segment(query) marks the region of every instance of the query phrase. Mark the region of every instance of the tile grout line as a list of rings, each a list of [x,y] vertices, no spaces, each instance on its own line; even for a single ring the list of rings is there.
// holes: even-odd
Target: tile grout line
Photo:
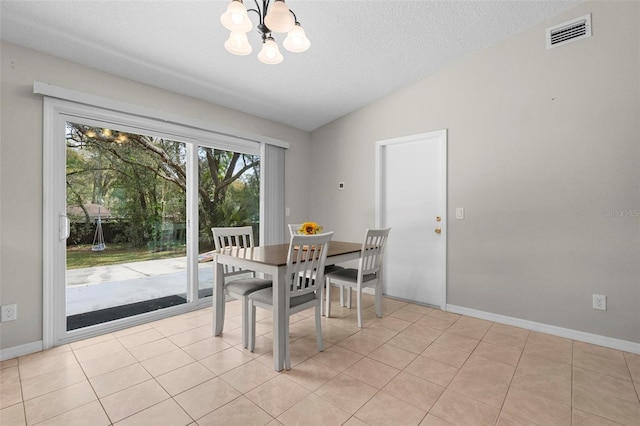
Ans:
[[[491,343],[484,340],[488,335],[496,323],[492,322],[479,339],[456,333],[452,328],[465,316],[461,315],[458,318],[442,330],[437,330],[439,334],[423,349],[421,353],[408,352],[415,356],[411,362],[403,367],[399,368],[384,361],[380,361],[370,356],[378,350],[378,349],[387,345],[402,350],[406,350],[391,343],[390,343],[392,339],[406,331],[411,325],[417,324],[422,320],[431,315],[428,315],[434,311],[430,311],[414,321],[405,321],[411,324],[401,330],[396,330],[391,328],[387,328],[381,325],[381,327],[394,333],[393,336],[385,340],[374,338],[372,339],[382,343],[373,350],[364,355],[339,344],[363,331],[362,330],[376,324],[376,318],[373,318],[373,322],[368,320],[369,324],[361,329],[351,333],[347,332],[348,328],[337,327],[345,330],[346,336],[338,338],[335,343],[331,343],[330,346],[325,346],[325,350],[335,346],[362,356],[360,360],[355,362],[361,362],[364,358],[372,362],[380,363],[384,365],[398,370],[386,383],[379,388],[376,389],[376,393],[364,402],[360,406],[354,413],[349,413],[349,419],[355,417],[359,420],[363,421],[355,415],[360,410],[373,399],[385,392],[385,388],[395,379],[410,366],[412,362],[420,357],[445,334],[448,333],[461,337],[477,340],[474,347],[468,354],[464,361],[459,367],[455,367],[457,371],[454,375],[443,388],[442,392],[427,411],[425,415],[422,418],[422,422],[430,414],[432,409],[441,399],[445,393],[450,387],[451,383],[458,377],[464,367],[469,363],[472,356],[477,353],[478,348],[482,342],[489,344]],[[182,329],[178,332],[173,332],[169,334],[165,334],[161,332],[156,328],[159,324],[150,323],[152,329],[159,333],[160,337],[149,341],[135,347],[140,346],[144,344],[151,343],[161,340],[165,340],[176,346],[176,350],[179,349],[181,354],[183,354],[194,360],[183,366],[173,367],[168,371],[158,375],[154,375],[148,368],[143,365],[143,361],[138,360],[133,354],[130,347],[124,346],[120,340],[121,337],[113,336],[113,339],[109,339],[115,341],[135,360],[135,364],[142,368],[154,381],[154,382],[168,397],[147,407],[133,413],[118,421],[122,421],[128,418],[165,402],[170,399],[179,406],[181,410],[185,412],[192,421],[196,421],[178,402],[174,397],[199,385],[190,386],[190,388],[183,390],[175,396],[170,394],[169,391],[157,380],[161,375],[170,373],[186,366],[197,363],[208,371],[209,371],[213,374],[213,378],[219,378],[229,385],[233,387],[231,383],[222,378],[222,374],[218,374],[209,369],[201,361],[205,358],[198,359],[192,356],[187,352],[185,351],[184,347],[213,338],[212,336],[203,339],[199,339],[184,346],[180,346],[171,340],[171,338],[189,332],[207,325],[198,325],[197,319],[191,326],[184,330],[180,327],[176,325],[176,329]],[[533,341],[533,332],[528,332],[519,354],[517,361],[507,387],[507,391],[498,410],[498,414],[494,423],[498,422],[503,411],[509,392],[512,388],[518,369],[521,365],[527,348]],[[568,339],[570,343],[569,349],[571,362],[570,385],[569,399],[570,403],[569,407],[570,411],[570,425],[573,421],[573,413],[575,409],[573,404],[575,373],[576,342],[572,339]],[[102,398],[98,397],[96,389],[89,378],[86,370],[82,363],[79,361],[77,351],[92,346],[90,345],[85,346],[75,349],[69,344],[69,350],[73,355],[75,361],[75,365],[79,366],[82,370],[84,378],[91,387],[93,393],[99,403],[101,408],[109,421],[113,424],[110,417],[103,404]],[[282,372],[263,383],[258,385],[247,391],[242,391],[234,387],[240,394],[232,400],[219,407],[218,407],[199,418],[206,416],[239,399],[244,396],[272,419],[277,419],[252,400],[247,397],[247,393],[280,376]],[[626,368],[626,372],[629,376],[631,380],[630,382],[635,392],[635,397],[637,401],[640,401],[640,392],[638,387],[634,381],[631,372],[630,360],[629,359],[624,351],[615,351],[620,354],[621,354]],[[306,316],[302,316],[291,324],[300,324],[300,330],[298,330],[299,335],[291,342],[300,342],[304,345],[302,341],[315,332],[307,333],[305,329],[307,325],[302,323],[310,317]],[[18,378],[20,386],[20,395],[22,406],[22,413],[24,416],[26,422],[27,420],[27,409],[26,402],[24,399],[24,392],[22,384],[22,375],[20,369],[20,358],[18,358],[15,367],[17,368]],[[318,394],[316,392],[333,379],[330,379],[309,393],[309,395],[314,395],[333,405],[335,405]],[[268,356],[268,353],[253,357],[250,361],[245,362],[225,372],[232,371],[241,367],[249,362],[255,361],[260,362],[258,359],[265,356]],[[212,354],[219,353],[225,350],[233,348],[237,350],[238,343],[232,345],[232,341],[225,341],[229,346],[228,348],[217,351]],[[93,400],[87,403],[51,417],[51,419],[92,403]],[[384,315],[385,318],[389,317],[395,312],[402,310],[407,305],[405,304]],[[337,320],[342,321],[350,317],[353,317],[353,312],[343,317],[336,317]],[[315,355],[307,357],[295,365],[298,365],[312,359]],[[152,359],[160,357],[171,351],[155,355],[147,359]],[[347,374],[359,381],[358,377],[352,376],[348,373],[345,373],[349,367],[337,374]],[[114,370],[95,376],[98,377],[126,367],[119,367]],[[136,385],[135,383],[117,391],[118,392]],[[471,398],[472,400],[486,405],[486,403]],[[611,376],[606,373],[600,373],[613,378],[618,376]],[[61,389],[57,389],[46,393],[51,393],[59,391]],[[295,404],[280,414],[280,415],[295,406]],[[405,372],[414,377],[421,378],[416,376],[409,372]],[[551,361],[545,356],[541,357],[547,361]],[[206,312],[203,316],[210,316],[210,313]],[[501,361],[488,359],[499,363],[503,363]],[[167,322],[166,326],[171,330],[170,326]],[[123,336],[124,337],[132,335],[137,333],[134,333]],[[423,410],[411,404],[410,406]],[[139,330],[140,334],[146,330]],[[332,326],[328,322],[326,326]],[[97,342],[96,345],[105,342]],[[432,316],[433,318],[437,318],[439,316]],[[595,356],[602,357],[597,354],[594,354]],[[536,419],[531,421],[537,423]],[[477,355],[481,358],[485,358],[480,355]],[[428,380],[427,379],[428,383],[434,383]],[[432,415],[439,418],[437,415],[431,414]],[[362,336],[363,337],[371,338],[372,337]],[[587,371],[592,371],[591,369],[587,369]],[[326,321],[324,317],[322,321]],[[560,361],[563,365],[565,363]],[[68,387],[67,385],[62,388]],[[595,413],[589,413],[593,415]],[[424,357],[429,359],[429,357]]]

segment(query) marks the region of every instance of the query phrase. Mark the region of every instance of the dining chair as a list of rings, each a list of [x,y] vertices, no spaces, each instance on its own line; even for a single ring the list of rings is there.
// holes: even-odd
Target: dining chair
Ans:
[[[330,265],[325,265],[324,272],[326,277],[327,274],[339,270],[344,269],[344,267],[338,265],[332,264],[328,264]],[[299,230],[303,224],[288,224],[290,235],[298,235]],[[345,287],[340,287],[340,302],[341,306],[345,305],[344,297],[345,291]],[[320,312],[324,312],[322,308]],[[321,303],[321,309],[322,307],[322,302]],[[350,297],[349,300],[350,302]]]
[[[248,345],[248,295],[255,291],[272,286],[272,281],[256,277],[254,272],[224,264],[224,289],[226,294],[236,299],[241,301],[242,309],[242,343],[245,349]],[[212,227],[215,248],[217,251],[234,246],[247,248],[254,246],[253,231],[252,226],[245,226],[241,227]]]
[[[323,345],[321,323],[321,303],[323,294],[325,262],[333,232],[313,235],[292,235],[290,241],[285,272],[285,278],[283,282],[285,293],[284,313],[285,325],[284,335],[285,341],[285,369],[291,369],[289,333],[289,316],[315,306],[315,321],[317,345],[319,351],[323,351]],[[274,316],[279,314],[273,311],[273,286],[249,294],[249,349],[253,352],[255,348],[256,322],[256,307],[270,310]]]
[[[358,264],[358,268],[347,268],[327,274],[325,278],[326,286],[325,317],[330,318],[331,298],[331,286],[333,285],[346,287],[349,293],[349,301],[348,305],[350,308],[350,297],[351,289],[355,289],[357,297],[357,322],[359,327],[362,328],[362,289],[366,287],[373,287],[375,291],[375,301],[376,313],[378,317],[382,316],[382,285],[381,268],[384,251],[389,234],[390,228],[384,229],[367,229],[361,250],[361,254]]]

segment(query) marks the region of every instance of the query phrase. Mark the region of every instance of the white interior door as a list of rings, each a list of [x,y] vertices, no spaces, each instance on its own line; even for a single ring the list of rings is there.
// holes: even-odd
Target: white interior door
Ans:
[[[387,245],[384,263],[384,293],[391,296],[445,308],[446,304],[446,136],[446,130],[432,132],[377,142],[377,222],[379,226],[392,228]]]

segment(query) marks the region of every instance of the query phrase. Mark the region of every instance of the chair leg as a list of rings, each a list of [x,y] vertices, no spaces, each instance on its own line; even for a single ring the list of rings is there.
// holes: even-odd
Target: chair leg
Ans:
[[[323,316],[325,312],[324,309],[324,294],[326,283],[326,277],[325,280],[322,286],[319,287],[320,295],[320,310],[321,316]]]
[[[340,286],[339,288],[340,300],[340,306],[343,307],[345,306],[344,291],[345,290],[344,286]]]
[[[362,298],[362,292],[360,287],[358,287],[356,296],[357,296],[357,317],[358,327],[362,328],[362,311],[361,307],[362,303],[361,304]],[[349,293],[351,293],[351,288],[349,288]]]
[[[378,282],[375,286],[375,299],[376,313],[377,317],[381,317],[383,316],[382,305],[382,294],[381,285],[379,281]]]
[[[326,318],[330,318],[331,298],[331,283],[329,279],[324,280],[326,284],[325,295],[326,293],[325,304],[325,314]]]
[[[284,362],[284,366],[286,370],[290,370],[291,368],[290,349],[290,340],[289,331],[290,333],[289,324],[289,319],[288,316],[285,320],[285,332],[284,336],[285,340],[285,351],[284,356],[285,354]],[[275,316],[275,311],[274,314]]]
[[[256,308],[252,301],[249,299],[247,308],[248,314],[248,333],[247,331],[248,337],[248,347],[251,352],[254,352],[255,348],[256,330]]]
[[[351,309],[352,305],[352,288],[347,286],[343,286],[341,290],[347,293],[347,298],[346,307],[349,309]]]
[[[220,310],[221,312],[221,316],[223,319],[224,322],[225,316],[225,311],[227,294],[226,291],[223,291],[223,300],[222,305]],[[215,312],[215,304],[213,307]],[[216,315],[214,311],[214,316]],[[215,330],[214,331],[215,333]]]
[[[316,334],[318,350],[321,352],[323,351],[323,340],[321,322],[321,306],[319,302],[316,306],[315,310],[316,330]]]
[[[244,348],[248,347],[248,309],[249,300],[248,297],[244,296],[242,298],[242,343]]]

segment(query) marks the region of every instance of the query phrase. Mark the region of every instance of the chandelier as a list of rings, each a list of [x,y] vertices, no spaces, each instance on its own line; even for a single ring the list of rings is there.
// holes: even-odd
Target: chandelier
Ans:
[[[283,40],[283,45],[287,51],[298,53],[306,51],[310,47],[310,42],[295,15],[288,7],[283,0],[275,0],[270,5],[270,0],[262,0],[262,7],[260,7],[259,0],[255,0],[256,9],[247,9],[241,0],[232,0],[220,18],[224,27],[231,31],[229,38],[224,44],[226,50],[235,55],[244,56],[250,54],[253,50],[246,35],[253,27],[253,22],[249,19],[248,12],[255,12],[259,18],[258,31],[261,35],[263,43],[262,49],[258,55],[258,59],[265,64],[277,64],[283,61],[283,56],[280,52],[278,45],[272,36],[272,33],[287,33],[287,37]]]

